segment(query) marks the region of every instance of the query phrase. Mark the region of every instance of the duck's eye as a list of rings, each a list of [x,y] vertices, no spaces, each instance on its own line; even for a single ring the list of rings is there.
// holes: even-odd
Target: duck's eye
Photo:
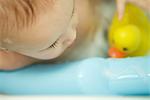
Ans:
[[[128,51],[128,48],[123,48],[123,51]]]

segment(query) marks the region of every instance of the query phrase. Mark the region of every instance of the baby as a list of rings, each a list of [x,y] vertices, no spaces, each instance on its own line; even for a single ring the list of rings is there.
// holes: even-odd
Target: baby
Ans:
[[[47,63],[61,62],[73,60],[82,59],[88,57],[98,56],[102,56],[102,57],[106,56],[106,49],[107,47],[105,38],[102,28],[100,20],[96,11],[97,4],[99,4],[101,0],[0,0],[0,17],[1,21],[0,26],[0,70],[12,70],[16,69],[35,63],[42,63],[49,62]],[[139,0],[117,0],[120,19],[123,15],[123,10],[125,1],[134,3],[138,4]],[[149,3],[150,5],[150,0],[141,0],[141,2],[148,2],[139,6],[145,7],[145,4]],[[109,1],[105,0],[103,1]]]

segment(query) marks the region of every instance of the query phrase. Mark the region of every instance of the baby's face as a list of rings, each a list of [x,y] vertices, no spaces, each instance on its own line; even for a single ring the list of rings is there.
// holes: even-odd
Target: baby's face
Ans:
[[[57,0],[56,3],[48,13],[42,14],[36,24],[29,28],[25,30],[20,34],[10,36],[7,38],[3,39],[3,42],[5,42],[5,45],[7,49],[17,52],[21,54],[39,59],[52,59],[57,57],[68,47],[72,44],[76,37],[76,15],[74,12],[74,0]]]

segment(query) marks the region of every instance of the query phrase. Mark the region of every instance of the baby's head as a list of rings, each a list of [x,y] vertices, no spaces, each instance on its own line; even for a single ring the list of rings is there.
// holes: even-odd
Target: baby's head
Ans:
[[[50,59],[54,58],[58,56],[69,46],[70,46],[76,37],[76,17],[74,11],[74,0],[0,0],[0,50],[4,48],[10,50],[8,51],[12,51],[17,52],[21,54],[39,59]]]

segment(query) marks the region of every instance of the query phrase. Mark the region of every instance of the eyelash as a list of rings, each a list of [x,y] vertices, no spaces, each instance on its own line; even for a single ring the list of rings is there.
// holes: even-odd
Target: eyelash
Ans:
[[[57,40],[48,48],[56,48],[57,44],[58,44],[58,40]]]

